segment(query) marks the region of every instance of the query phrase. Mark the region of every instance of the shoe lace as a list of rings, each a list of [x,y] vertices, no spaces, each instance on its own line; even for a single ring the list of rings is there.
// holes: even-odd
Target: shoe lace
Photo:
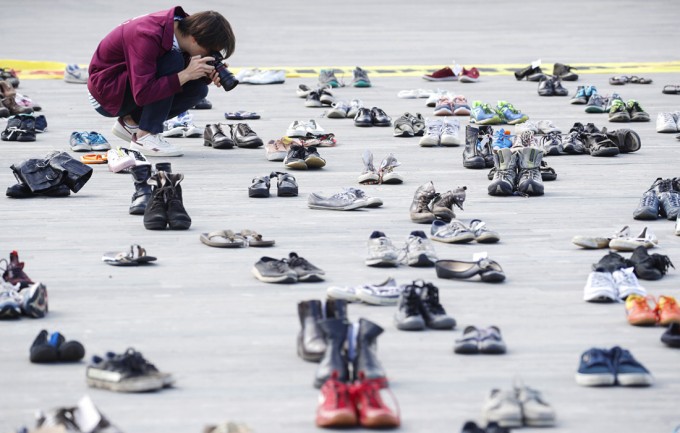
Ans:
[[[104,144],[108,143],[104,136],[98,133],[93,133],[88,134],[89,142],[92,144]]]
[[[404,291],[404,309],[407,317],[419,315],[420,301],[420,297],[418,291],[419,287],[415,283],[407,285]]]
[[[389,153],[382,161],[378,173],[380,178],[379,182],[382,183],[382,179],[385,173],[389,173],[393,172],[394,168],[399,167],[400,163],[392,153]]]
[[[442,134],[445,134],[459,136],[460,124],[456,122],[452,122],[446,121],[447,122],[443,122],[442,129]]]
[[[593,272],[590,279],[592,287],[610,287],[612,284],[610,273],[606,272]]]
[[[673,190],[673,179],[667,179],[657,178],[650,188],[646,191],[651,191],[655,189],[660,193],[665,192],[669,192]]]
[[[675,268],[673,264],[668,256],[655,253],[649,256],[651,260],[652,266],[660,271],[664,276],[668,271],[669,267]]]
[[[254,131],[250,128],[248,124],[244,123],[241,123],[240,126],[241,131],[243,135],[247,135],[254,134]]]
[[[672,113],[668,112],[662,112],[661,115],[664,123],[667,123],[676,124],[675,118],[674,117]]]
[[[439,121],[430,121],[426,123],[426,128],[427,130],[426,135],[440,135],[441,132],[443,127],[443,122]]]
[[[528,130],[522,132],[519,138],[521,139],[519,141],[520,147],[535,147],[536,143],[534,131]]]
[[[623,101],[619,99],[614,99],[611,105],[610,111],[614,112],[619,111],[626,111],[626,109],[625,105]]]
[[[312,264],[302,257],[300,257],[295,253],[290,253],[289,258],[283,261],[288,263],[289,267],[294,268],[301,268],[305,270],[312,270],[316,268]]]
[[[549,146],[559,146],[561,143],[561,136],[558,132],[554,131],[553,131],[542,137],[541,141],[541,145],[544,149],[548,147]]]

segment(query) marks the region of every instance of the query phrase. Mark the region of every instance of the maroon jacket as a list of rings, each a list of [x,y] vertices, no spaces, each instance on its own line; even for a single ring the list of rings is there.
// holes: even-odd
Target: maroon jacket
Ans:
[[[181,7],[177,6],[170,9],[130,19],[115,28],[101,41],[89,65],[88,90],[107,112],[115,115],[119,110],[123,102],[127,83],[129,81],[136,105],[143,106],[171,96],[181,91],[181,86],[177,74],[160,77],[156,77],[157,59],[172,49],[174,32],[174,16],[188,16]]]

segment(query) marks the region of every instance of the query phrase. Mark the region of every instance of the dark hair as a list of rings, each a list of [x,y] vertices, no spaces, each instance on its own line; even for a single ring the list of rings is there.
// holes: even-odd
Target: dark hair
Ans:
[[[224,58],[230,57],[233,53],[235,49],[235,36],[230,24],[220,13],[213,11],[205,11],[189,15],[178,22],[178,28],[182,35],[187,36],[193,36],[198,44],[202,47],[212,51],[221,52]]]

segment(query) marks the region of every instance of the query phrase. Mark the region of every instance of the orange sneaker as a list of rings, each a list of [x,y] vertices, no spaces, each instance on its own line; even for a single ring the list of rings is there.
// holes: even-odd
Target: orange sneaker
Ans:
[[[672,323],[680,323],[680,307],[677,302],[675,298],[671,296],[665,296],[663,295],[659,297],[656,309],[658,313],[659,320],[659,324],[665,326],[669,325]]]
[[[657,315],[655,310],[651,308],[648,302],[648,298],[654,299],[650,297],[644,297],[637,294],[632,294],[627,297],[625,304],[628,322],[632,325],[639,326],[652,326],[656,325],[657,319]]]

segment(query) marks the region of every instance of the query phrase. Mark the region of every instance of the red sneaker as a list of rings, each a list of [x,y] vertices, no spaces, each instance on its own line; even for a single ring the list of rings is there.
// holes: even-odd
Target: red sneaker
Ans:
[[[317,409],[316,425],[319,427],[331,428],[356,426],[358,423],[356,412],[350,396],[350,390],[348,385],[338,380],[338,372],[334,371],[331,377],[322,385],[319,400],[319,405]]]
[[[394,428],[400,425],[399,414],[395,415],[392,411],[382,400],[380,394],[380,389],[384,383],[384,379],[366,379],[360,372],[360,379],[352,385],[350,390],[354,404],[359,415],[359,424],[364,427],[373,428]],[[396,400],[392,394],[392,398],[396,406]]]
[[[426,74],[421,77],[424,79],[430,81],[454,81],[458,80],[458,78],[450,67],[445,67],[430,74]]]
[[[463,68],[459,78],[459,81],[465,83],[472,83],[477,82],[480,75],[478,69],[474,67],[469,70]]]
[[[2,276],[3,279],[13,285],[19,283],[21,288],[27,287],[34,282],[26,275],[27,274],[23,271],[24,263],[19,261],[17,251],[11,251],[9,261],[4,260],[6,264],[6,268]]]

